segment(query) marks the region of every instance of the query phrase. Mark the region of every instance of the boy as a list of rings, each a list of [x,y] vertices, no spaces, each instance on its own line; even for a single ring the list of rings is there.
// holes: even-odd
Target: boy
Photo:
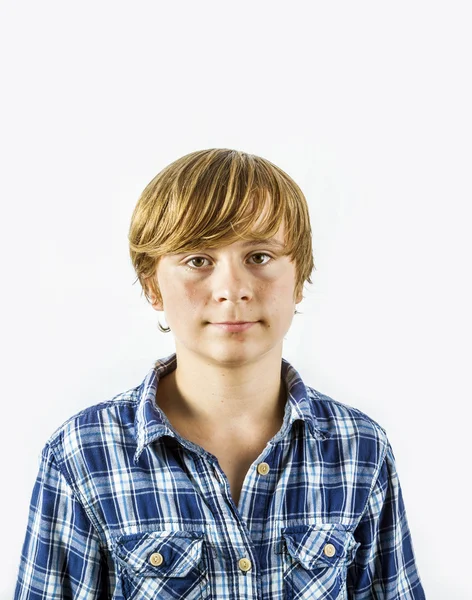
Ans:
[[[265,159],[234,150],[214,149],[187,154],[164,169],[146,187],[133,213],[129,236],[131,260],[148,301],[165,315],[175,339],[176,353],[157,361],[140,385],[78,413],[56,430],[43,449],[40,469],[33,492],[15,599],[195,599],[424,599],[392,451],[384,429],[359,410],[338,402],[306,385],[292,365],[282,358],[283,340],[314,267],[308,207],[302,191],[286,173]]]

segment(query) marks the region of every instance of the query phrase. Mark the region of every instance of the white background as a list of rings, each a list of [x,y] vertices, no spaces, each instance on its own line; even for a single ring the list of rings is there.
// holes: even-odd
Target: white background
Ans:
[[[419,569],[428,600],[466,600],[469,589],[471,502],[466,473],[470,473],[471,277],[471,16],[468,2],[379,2],[204,2],[63,2],[43,2],[7,1],[0,4],[1,106],[1,286],[2,414],[0,515],[3,538],[0,548],[0,599],[10,599],[13,593],[39,454],[52,431],[77,411],[140,384],[155,359],[173,353],[172,335],[157,331],[158,315],[142,297],[128,254],[127,235],[132,211],[143,188],[163,167],[189,151],[213,147],[229,147],[264,156],[288,172],[302,188],[310,205],[316,270],[285,341],[284,354],[311,387],[362,410],[385,427],[394,450]]]

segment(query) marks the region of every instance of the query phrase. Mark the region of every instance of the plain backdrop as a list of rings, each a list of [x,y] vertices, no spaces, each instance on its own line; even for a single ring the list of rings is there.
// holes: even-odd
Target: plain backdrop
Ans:
[[[471,289],[471,161],[472,157],[471,14],[468,2],[371,1],[341,2],[220,2],[16,1],[0,2],[1,236],[1,492],[0,599],[12,598],[40,451],[57,427],[76,412],[140,384],[155,360],[174,351],[172,335],[159,332],[156,320],[166,321],[145,302],[130,262],[127,237],[132,211],[144,186],[168,163],[194,150],[217,147],[234,148],[263,156],[290,173],[309,200],[316,269],[284,343],[284,354],[311,387],[367,413],[385,428],[394,449],[418,566],[428,600],[469,599],[470,515]]]

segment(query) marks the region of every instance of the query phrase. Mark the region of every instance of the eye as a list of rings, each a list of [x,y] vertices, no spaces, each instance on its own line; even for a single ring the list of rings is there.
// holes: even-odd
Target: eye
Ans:
[[[202,261],[209,260],[205,257],[201,256],[196,256],[189,259],[185,264],[187,265],[195,261]],[[252,253],[251,257],[266,257],[272,260],[272,256],[262,252]],[[200,264],[199,266],[187,266],[186,268],[193,271],[200,270],[204,266]],[[258,266],[265,266],[271,261],[267,261],[263,263],[256,262],[255,264]]]

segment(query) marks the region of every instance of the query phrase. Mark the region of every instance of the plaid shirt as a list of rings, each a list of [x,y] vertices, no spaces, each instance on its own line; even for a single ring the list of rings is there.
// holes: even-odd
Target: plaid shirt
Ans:
[[[384,429],[359,410],[336,401],[304,384],[298,372],[283,358],[280,369],[288,394],[282,427],[250,467],[245,479],[237,507],[232,499],[228,480],[214,455],[179,435],[155,402],[158,379],[177,367],[175,353],[156,362],[140,385],[72,416],[54,432],[41,452],[39,471],[33,491],[14,600],[64,599],[84,600],[259,599],[392,600],[425,598],[415,559],[393,453]]]

